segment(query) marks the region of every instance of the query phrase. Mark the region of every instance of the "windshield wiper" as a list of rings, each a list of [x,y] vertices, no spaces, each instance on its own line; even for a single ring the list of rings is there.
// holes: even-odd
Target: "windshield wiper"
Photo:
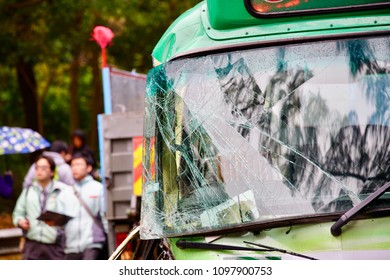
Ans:
[[[300,257],[312,260],[316,260],[318,259],[305,255],[290,251],[265,245],[254,243],[246,241],[243,241],[244,243],[249,244],[256,246],[265,248],[271,251],[277,251],[282,253],[289,254],[291,255]]]
[[[390,182],[388,182],[365,199],[355,206],[349,210],[339,218],[331,228],[331,234],[334,236],[339,236],[341,233],[341,228],[346,224],[357,214],[378,198],[390,188]]]
[[[244,240],[244,243],[264,248],[260,249],[248,247],[236,246],[209,243],[196,242],[192,242],[181,239],[176,242],[176,246],[181,249],[193,249],[216,250],[237,250],[244,251],[273,252],[277,251],[278,252],[290,254],[296,256],[313,260],[317,260],[316,259],[308,256],[293,252],[282,249],[250,242]]]
[[[230,250],[251,251],[255,251],[264,252],[271,251],[273,250],[265,249],[256,249],[248,247],[235,246],[219,244],[208,243],[196,242],[192,242],[181,239],[176,242],[176,246],[181,249],[195,249],[216,250]]]

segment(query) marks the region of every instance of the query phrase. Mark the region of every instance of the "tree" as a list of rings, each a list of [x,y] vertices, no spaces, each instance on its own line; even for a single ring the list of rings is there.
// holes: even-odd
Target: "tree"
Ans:
[[[79,1],[75,2],[62,0],[51,1],[47,0],[5,0],[0,3],[0,16],[7,19],[0,22],[0,42],[2,46],[0,53],[0,63],[9,69],[15,69],[16,78],[9,80],[17,83],[17,87],[13,85],[0,89],[2,96],[15,95],[20,94],[24,113],[15,116],[20,126],[26,126],[46,134],[51,141],[55,138],[67,138],[70,132],[79,127],[85,129],[90,137],[89,142],[94,145],[96,141],[96,115],[103,112],[101,76],[99,60],[99,47],[89,38],[94,26],[103,25],[112,29],[115,34],[113,45],[108,49],[108,65],[127,70],[135,69],[144,74],[151,66],[150,55],[155,44],[172,21],[185,10],[199,2],[192,0],[180,1],[176,0],[166,1],[115,0],[111,1],[105,0]],[[1,112],[3,116],[10,112]]]

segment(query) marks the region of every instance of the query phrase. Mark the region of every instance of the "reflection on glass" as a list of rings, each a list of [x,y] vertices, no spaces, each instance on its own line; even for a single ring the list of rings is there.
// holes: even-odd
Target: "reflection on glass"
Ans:
[[[334,41],[233,52],[171,62],[151,70],[148,78],[145,132],[145,179],[142,211],[143,239],[195,233],[233,227],[238,225],[316,214],[324,214],[347,210],[355,205],[390,179],[390,134],[389,130],[390,80],[390,40],[386,37],[343,41]],[[150,155],[155,152],[156,157],[151,160]]]

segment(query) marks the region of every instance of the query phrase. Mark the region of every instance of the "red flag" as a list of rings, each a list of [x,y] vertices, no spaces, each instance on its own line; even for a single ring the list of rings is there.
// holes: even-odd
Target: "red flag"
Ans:
[[[102,64],[103,68],[106,67],[106,54],[105,49],[107,46],[112,40],[114,36],[114,33],[109,28],[102,26],[95,26],[93,30],[92,37],[99,45],[101,47],[102,51]]]

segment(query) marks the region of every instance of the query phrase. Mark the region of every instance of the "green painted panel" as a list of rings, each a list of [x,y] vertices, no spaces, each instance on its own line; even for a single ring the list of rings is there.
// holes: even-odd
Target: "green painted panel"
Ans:
[[[235,246],[243,246],[257,248],[251,245],[246,245],[244,241],[270,246],[291,252],[293,252],[320,259],[368,259],[381,258],[389,256],[390,244],[390,237],[388,233],[388,229],[390,218],[378,218],[353,221],[343,228],[343,232],[341,236],[335,237],[331,235],[330,230],[333,223],[323,223],[317,224],[278,228],[262,231],[258,234],[249,233],[235,234],[221,236],[211,243]],[[180,249],[175,246],[177,238],[171,238],[170,243],[171,247],[176,259],[181,260],[201,260],[222,259],[227,260],[252,259],[256,260],[284,259],[299,258],[288,254],[275,251],[268,252],[226,251],[203,250],[197,249]],[[207,242],[204,237],[194,237],[190,238],[184,238],[188,241],[197,242]]]
[[[169,27],[160,40],[153,51],[154,67],[175,57],[188,53],[195,53],[202,50],[211,48],[216,49],[232,45],[290,38],[298,38],[331,34],[338,34],[382,30],[389,30],[390,22],[390,9],[383,9],[379,11],[366,11],[309,16],[262,19],[253,17],[246,11],[243,1],[234,0],[225,5],[223,0],[207,0],[200,3],[193,8],[184,13]]]
[[[361,7],[368,9],[371,7],[376,7],[379,5],[389,4],[389,2],[385,0],[345,0],[341,1],[337,0],[320,1],[306,0],[248,0],[249,6],[252,10],[260,15],[265,16],[275,14],[281,14],[299,12],[315,13],[316,12],[327,11],[331,12],[335,10],[342,9],[355,9]]]

